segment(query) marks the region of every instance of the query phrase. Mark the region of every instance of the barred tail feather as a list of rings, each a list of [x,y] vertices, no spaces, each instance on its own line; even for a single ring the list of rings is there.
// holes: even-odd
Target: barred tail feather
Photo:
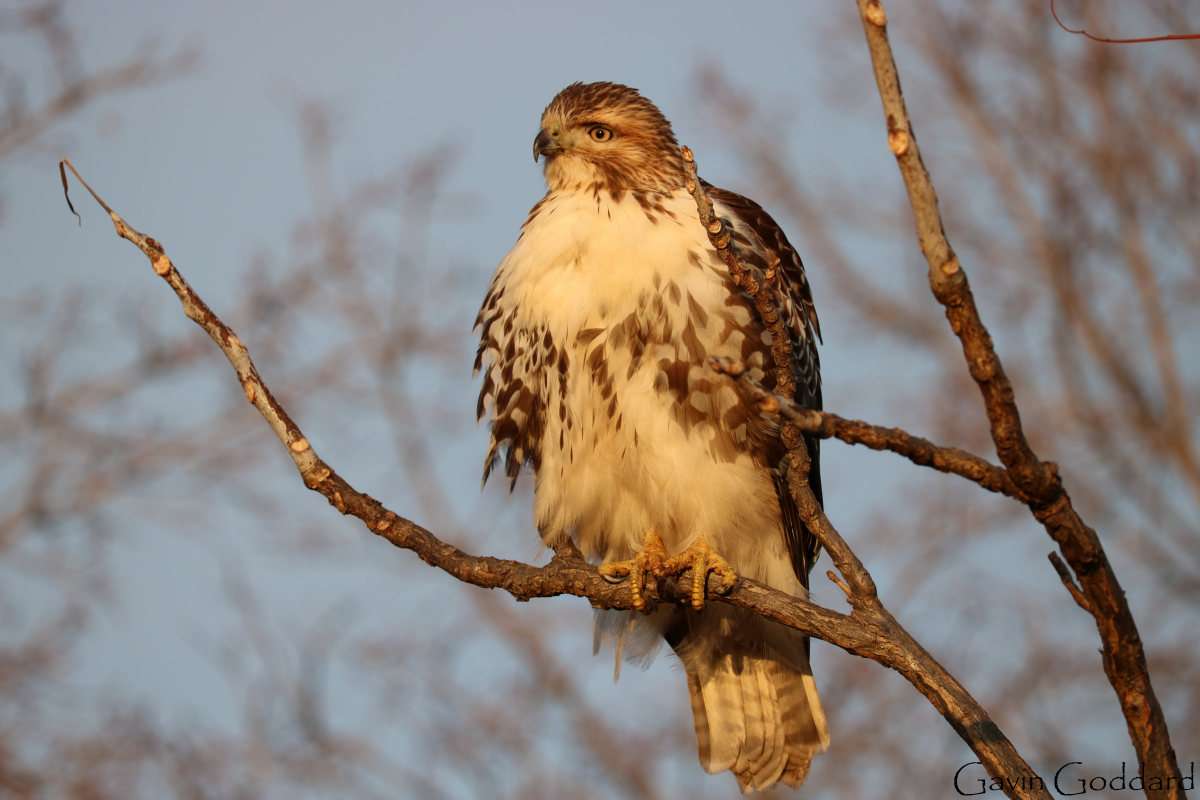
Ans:
[[[828,748],[829,733],[801,637],[780,631],[770,631],[772,642],[749,648],[735,645],[706,653],[683,648],[700,761],[708,773],[732,770],[743,793],[767,790],[780,781],[795,789],[806,779],[812,757]]]

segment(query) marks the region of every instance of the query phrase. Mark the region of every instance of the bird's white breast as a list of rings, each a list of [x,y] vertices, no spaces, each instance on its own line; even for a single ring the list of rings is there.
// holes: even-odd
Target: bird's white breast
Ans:
[[[536,479],[535,517],[544,537],[570,531],[585,554],[608,561],[628,558],[639,548],[648,528],[655,528],[674,552],[702,534],[743,573],[796,593],[800,590],[784,548],[778,504],[770,474],[745,451],[746,425],[738,423],[735,405],[746,411],[731,381],[708,370],[706,356],[733,355],[761,373],[762,348],[746,346],[746,336],[763,337],[751,307],[730,285],[725,266],[708,242],[691,197],[680,191],[658,199],[655,208],[627,194],[617,202],[604,193],[578,192],[549,196],[523,230],[522,236],[498,269],[494,287],[500,288],[517,332],[530,347],[548,336],[569,358],[565,374],[543,363],[536,381],[546,404]],[[529,385],[536,377],[528,373],[520,377]]]

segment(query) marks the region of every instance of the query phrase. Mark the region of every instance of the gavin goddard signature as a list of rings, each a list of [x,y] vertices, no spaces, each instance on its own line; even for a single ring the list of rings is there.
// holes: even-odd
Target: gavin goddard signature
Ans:
[[[1173,784],[1186,791],[1194,790],[1194,762],[1189,763],[1189,773],[1183,777],[1167,776],[1145,776],[1145,763],[1141,763],[1137,774],[1127,780],[1126,771],[1126,762],[1121,762],[1121,771],[1119,775],[1109,777],[1098,775],[1090,778],[1077,776],[1082,770],[1083,762],[1068,762],[1056,771],[1052,782],[1055,790],[1061,796],[1085,795],[1089,789],[1093,791],[1111,790],[1156,791],[1173,788]],[[1045,782],[1037,775],[1023,775],[1018,778],[1003,776],[978,778],[967,772],[968,768],[981,764],[980,760],[963,765],[955,772],[953,784],[957,793],[962,796],[983,795],[987,792],[1009,789],[1046,790]]]

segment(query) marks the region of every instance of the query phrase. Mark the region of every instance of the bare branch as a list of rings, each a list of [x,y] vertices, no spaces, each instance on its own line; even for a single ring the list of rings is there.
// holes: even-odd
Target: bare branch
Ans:
[[[786,398],[768,391],[746,371],[741,363],[725,357],[711,357],[710,362],[714,370],[736,378],[748,395],[757,401],[761,410],[768,413],[777,413],[796,427],[800,431],[822,439],[837,438],[849,444],[859,444],[874,450],[887,450],[903,456],[918,465],[931,467],[941,472],[958,475],[974,482],[988,490],[1018,499],[1023,497],[1004,468],[993,465],[985,459],[957,448],[940,446],[898,428],[887,428],[866,423],[859,420],[848,420],[830,412],[805,408]]]
[[[1078,588],[1068,569],[1057,552],[1052,551],[1047,555],[1060,579],[1079,607],[1090,614],[1094,613],[1087,599]]]
[[[539,568],[516,561],[470,555],[438,539],[431,532],[385,508],[380,502],[354,489],[317,456],[314,449],[259,376],[246,347],[231,329],[217,317],[187,283],[156,240],[135,230],[103,201],[64,158],[65,163],[113,219],[118,235],[134,243],[150,260],[156,274],[168,282],[183,305],[185,313],[211,336],[234,367],[248,400],[259,410],[290,454],[308,487],[324,495],[339,512],[360,518],[373,532],[399,547],[413,551],[426,562],[467,583],[484,588],[502,588],[521,602],[536,597],[570,594],[587,597],[595,608],[632,608],[631,593],[628,584],[611,584],[600,577],[595,567],[585,562],[572,542],[557,542],[555,556],[547,566]],[[849,619],[746,579],[725,601],[755,610],[819,638],[834,637],[837,622]],[[690,602],[690,584],[669,589],[658,598],[667,602]],[[710,578],[710,596],[718,597],[719,577]]]
[[[776,385],[783,396],[793,396],[795,388],[795,378],[793,373],[791,336],[786,330],[782,316],[773,306],[770,288],[773,277],[762,273],[754,266],[745,262],[731,245],[731,235],[721,220],[715,217],[711,200],[708,196],[698,175],[697,168],[692,151],[684,145],[681,150],[685,168],[686,189],[696,200],[700,220],[711,242],[728,266],[734,284],[741,287],[754,298],[756,309],[772,337],[772,355],[776,369]]]
[[[630,584],[611,584],[601,578],[596,568],[579,558],[575,546],[560,542],[549,564],[541,568],[515,561],[469,555],[352,487],[323,462],[262,381],[249,356],[248,349],[188,285],[157,241],[134,230],[79,178],[92,195],[109,213],[120,236],[136,244],[150,260],[155,272],[169,283],[183,304],[185,313],[211,336],[234,366],[245,392],[287,448],[308,487],[322,494],[340,512],[358,517],[374,533],[462,581],[483,588],[501,588],[519,601],[564,594],[586,597],[594,608],[632,608]],[[901,627],[879,602],[872,578],[822,512],[807,484],[807,452],[803,447],[793,448],[793,465],[788,479],[800,500],[803,519],[814,530],[846,579],[854,612],[849,617],[744,578],[725,596],[719,576],[709,576],[708,598],[738,606],[899,671],[931,701],[990,769],[1005,775],[1034,774],[977,702]],[[691,599],[690,579],[647,588],[653,601],[683,604]],[[1009,790],[1013,798],[1050,797],[1021,787]]]
[[[870,573],[827,518],[808,482],[811,459],[800,433],[804,426],[820,428],[820,419],[786,399],[795,393],[791,362],[791,342],[769,292],[770,275],[760,275],[738,255],[723,224],[713,216],[712,205],[699,178],[694,156],[689,148],[682,147],[687,189],[696,201],[699,217],[712,243],[728,266],[732,279],[754,297],[759,317],[771,335],[781,397],[767,393],[746,375],[743,364],[728,359],[713,358],[710,362],[715,370],[747,379],[752,394],[766,413],[779,413],[792,424],[782,424],[780,434],[789,451],[788,487],[804,523],[830,555],[844,582],[829,572],[831,579],[843,589],[853,610],[851,618],[860,620],[879,638],[887,654],[850,646],[843,640],[828,640],[848,651],[865,656],[900,672],[935,706],[992,775],[1034,775],[1033,771],[972,696],[900,625],[880,601]],[[1022,782],[1018,785],[1008,784],[1005,793],[1014,798],[1050,797],[1044,786],[1040,792]],[[791,416],[781,411],[784,406],[795,412]],[[757,612],[774,619],[771,615],[755,608]]]
[[[1180,773],[1161,708],[1150,683],[1143,646],[1124,593],[1095,532],[1082,521],[1061,484],[1055,464],[1039,461],[1025,438],[1012,387],[976,307],[966,275],[947,240],[932,183],[921,158],[902,95],[899,80],[886,29],[886,14],[878,0],[857,0],[886,119],[889,146],[897,160],[912,205],[919,242],[928,262],[930,285],[961,343],[970,373],[983,395],[997,452],[1015,485],[1029,498],[1025,502],[1060,548],[1078,578],[1101,635],[1104,669],[1118,697],[1140,762],[1145,761],[1148,774],[1179,777]],[[1146,788],[1147,797],[1183,798],[1178,779],[1169,788],[1157,791]]]

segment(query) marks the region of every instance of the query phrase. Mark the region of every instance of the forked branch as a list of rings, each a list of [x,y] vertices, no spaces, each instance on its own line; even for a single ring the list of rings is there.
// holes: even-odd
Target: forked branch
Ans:
[[[159,242],[133,229],[88,186],[68,162],[64,162],[114,221],[118,235],[132,242],[148,257],[156,274],[166,280],[182,303],[185,313],[205,330],[231,362],[248,399],[265,418],[289,452],[307,487],[323,495],[339,512],[357,517],[373,532],[463,582],[483,588],[501,588],[521,602],[537,597],[567,594],[586,597],[595,608],[626,609],[633,607],[629,584],[609,584],[567,539],[556,544],[554,558],[544,567],[465,553],[353,487],[318,457],[312,445],[268,389],[252,363],[248,349],[188,285]],[[750,580],[741,579],[731,592],[722,597],[720,579],[711,575],[707,588],[709,601],[724,602],[746,609],[900,672],[944,715],[992,773],[1032,776],[1033,772],[969,693],[926,652],[881,605],[869,573],[826,518],[807,484],[808,461],[804,447],[793,449],[794,467],[789,478],[806,523],[815,531],[848,583],[851,615],[840,614]],[[692,595],[688,578],[648,589],[651,601],[686,604]],[[1014,798],[1049,798],[1049,794],[1020,786],[1008,792]]]
[[[1020,499],[1020,493],[1005,469],[992,464],[982,457],[957,448],[941,446],[898,428],[887,428],[856,420],[849,420],[827,411],[804,408],[791,400],[769,391],[746,371],[742,363],[725,357],[711,357],[710,361],[714,370],[735,378],[746,394],[757,402],[761,411],[779,415],[802,432],[822,439],[837,438],[849,444],[859,444],[874,450],[886,450],[899,454],[916,464],[963,477],[990,491]]]
[[[906,108],[887,32],[887,16],[879,0],[857,0],[884,112],[889,147],[894,154],[909,195],[920,247],[928,262],[931,290],[944,309],[954,334],[959,338],[969,371],[984,399],[992,438],[1001,461],[1029,509],[1061,549],[1063,557],[1079,582],[1080,597],[1074,599],[1094,616],[1101,640],[1104,670],[1117,695],[1139,762],[1145,762],[1146,775],[1161,776],[1168,788],[1154,790],[1147,779],[1147,797],[1183,798],[1178,766],[1161,707],[1151,686],[1143,646],[1126,598],[1097,535],[1079,516],[1062,484],[1055,464],[1039,460],[1026,439],[1012,387],[976,306],[966,274],[947,239],[931,179],[923,163]]]
[[[771,334],[779,395],[770,394],[747,374],[742,363],[718,357],[710,361],[714,370],[736,377],[763,413],[780,414],[782,422],[780,434],[789,451],[788,487],[807,529],[813,532],[836,566],[844,582],[831,572],[828,577],[844,591],[853,610],[851,618],[863,623],[877,637],[887,656],[881,657],[839,646],[870,658],[901,673],[934,705],[971,749],[991,775],[1028,776],[1036,775],[975,699],[902,627],[882,604],[869,571],[829,521],[808,482],[810,458],[800,431],[811,433],[831,432],[837,425],[823,429],[825,419],[844,420],[800,407],[790,400],[795,387],[791,363],[791,341],[769,291],[770,281],[742,259],[720,220],[715,218],[691,150],[684,146],[685,185],[696,201],[700,220],[711,242],[728,266],[733,282],[752,296],[763,325]],[[897,429],[891,437],[882,428],[873,430],[881,450],[889,442],[902,450],[901,439],[921,443],[907,450],[909,456],[942,449]],[[1004,785],[1007,796],[1014,798],[1049,798],[1044,786],[1039,791],[1030,782],[1013,780]],[[993,481],[1003,479],[987,462],[972,456],[976,469],[985,464]],[[840,429],[849,436],[852,428],[873,429],[860,423],[843,424]]]

